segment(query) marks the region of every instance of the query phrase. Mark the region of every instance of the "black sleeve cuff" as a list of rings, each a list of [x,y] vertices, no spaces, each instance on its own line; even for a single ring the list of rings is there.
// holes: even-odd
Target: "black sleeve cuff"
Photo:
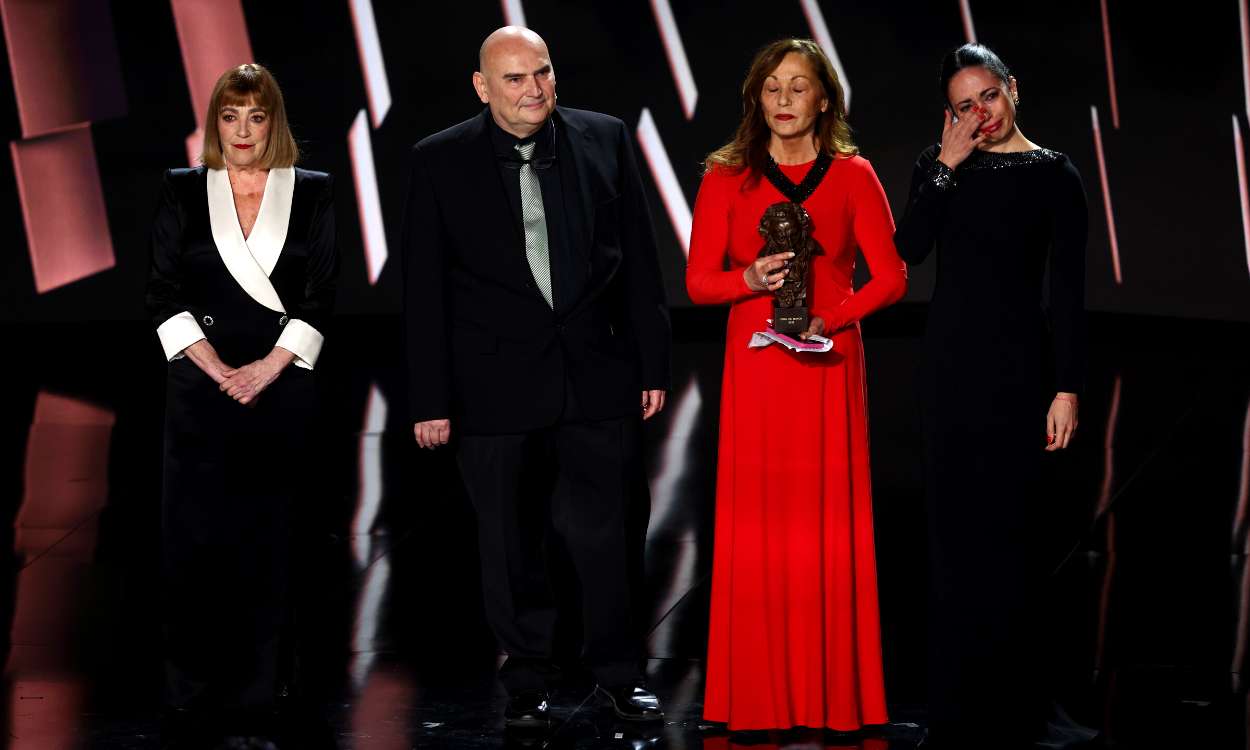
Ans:
[[[955,173],[945,163],[935,159],[926,171],[926,187],[937,193],[948,193],[956,187]]]

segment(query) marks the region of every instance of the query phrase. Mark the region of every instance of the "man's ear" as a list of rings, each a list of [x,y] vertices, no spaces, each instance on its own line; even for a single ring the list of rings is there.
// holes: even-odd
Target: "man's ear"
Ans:
[[[489,104],[489,95],[487,91],[485,76],[480,72],[474,72],[472,76],[472,84],[481,102],[485,104]]]

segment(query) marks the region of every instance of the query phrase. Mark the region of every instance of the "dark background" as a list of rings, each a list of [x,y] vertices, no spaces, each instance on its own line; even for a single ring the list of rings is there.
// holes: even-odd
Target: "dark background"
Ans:
[[[999,50],[1019,78],[1023,132],[1034,141],[1069,154],[1083,174],[1090,201],[1087,304],[1091,310],[1250,321],[1250,281],[1241,221],[1230,117],[1245,118],[1236,3],[1190,3],[1183,13],[1158,13],[1143,3],[1109,2],[1121,127],[1113,128],[1099,5],[1084,1],[1048,3],[1044,13],[1029,5],[975,3],[977,39]],[[410,143],[475,114],[480,106],[469,84],[480,40],[505,20],[499,2],[373,3],[393,104],[371,136],[390,257],[376,285],[368,283],[347,146],[348,126],[367,101],[348,2],[243,2],[254,55],[278,75],[307,166],[337,175],[342,270],[339,312],[347,314],[390,314],[398,311],[398,240]],[[812,35],[799,3],[673,3],[673,9],[699,92],[693,119],[684,117],[650,3],[526,2],[526,20],[549,44],[557,71],[560,104],[612,113],[634,128],[644,107],[650,109],[690,205],[698,189],[701,157],[724,141],[736,126],[741,81],[754,50],[777,37]],[[91,125],[117,262],[114,268],[41,295],[35,292],[11,157],[0,158],[0,216],[8,230],[8,252],[0,254],[0,321],[141,320],[149,227],[162,169],[186,165],[184,139],[203,115],[192,110],[169,2],[112,2],[111,13],[125,91],[125,115]],[[957,3],[864,3],[821,4],[852,90],[851,120],[862,154],[873,162],[897,216],[905,204],[914,156],[940,136],[937,66],[944,52],[965,40]],[[670,298],[675,306],[689,305],[683,287],[684,256],[644,163]],[[1123,286],[1114,281],[1090,109],[1099,109],[1123,267]],[[0,135],[10,142],[21,138],[11,79],[0,75]],[[930,295],[934,263],[914,270],[909,301],[924,301]],[[73,212],[75,196],[64,196],[64,211]]]

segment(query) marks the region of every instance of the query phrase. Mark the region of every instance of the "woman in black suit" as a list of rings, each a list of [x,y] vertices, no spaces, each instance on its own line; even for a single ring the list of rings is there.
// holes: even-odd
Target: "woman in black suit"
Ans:
[[[225,72],[214,87],[205,124],[202,166],[166,172],[152,235],[152,266],[146,301],[168,363],[163,498],[163,552],[166,616],[166,705],[174,722],[199,740],[216,734],[261,735],[290,674],[289,567],[291,505],[303,482],[300,454],[316,406],[311,371],[317,361],[334,296],[337,267],[331,176],[294,168],[299,153],[286,118],[281,92],[271,73],[259,65],[246,64]]]

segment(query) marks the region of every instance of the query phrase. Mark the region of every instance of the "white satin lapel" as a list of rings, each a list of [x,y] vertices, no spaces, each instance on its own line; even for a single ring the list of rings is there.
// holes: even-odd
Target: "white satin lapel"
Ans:
[[[207,174],[207,198],[212,235],[220,256],[228,271],[244,291],[261,305],[278,312],[285,312],[283,305],[267,274],[258,263],[244,238],[238,220],[228,176],[225,170],[208,169]],[[286,211],[289,218],[289,199]],[[267,183],[266,194],[270,191]]]
[[[289,226],[295,180],[294,167],[270,169],[257,219],[251,233],[245,240],[254,259],[267,276],[271,275],[283,249]]]

